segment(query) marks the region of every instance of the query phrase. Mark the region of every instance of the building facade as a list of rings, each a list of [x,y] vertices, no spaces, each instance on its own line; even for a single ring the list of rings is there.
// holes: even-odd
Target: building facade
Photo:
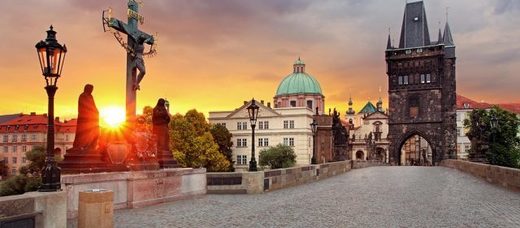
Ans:
[[[17,175],[19,167],[26,165],[28,161],[24,153],[31,150],[37,146],[46,146],[47,132],[47,124],[48,118],[46,114],[37,115],[36,113],[31,113],[29,114],[20,114],[15,118],[0,124],[0,157],[8,167],[8,175]],[[55,145],[61,152],[62,157],[66,150],[72,148],[75,134],[76,122],[75,120],[61,122],[57,117],[55,123]]]
[[[349,158],[353,160],[376,160],[384,162],[388,162],[389,158],[389,142],[387,137],[388,135],[388,114],[383,111],[381,97],[378,101],[375,106],[369,101],[357,114],[352,107],[353,103],[351,98],[349,98],[348,107],[344,124],[349,130]]]
[[[232,139],[233,145],[232,150],[236,170],[247,170],[251,156],[251,144],[255,142],[255,159],[259,162],[259,154],[261,150],[280,144],[288,145],[294,149],[296,156],[296,164],[301,165],[310,164],[312,156],[313,137],[310,125],[313,120],[313,113],[309,108],[303,107],[273,108],[266,106],[262,103],[258,104],[259,108],[257,123],[255,130],[255,141],[252,143],[252,131],[247,109],[251,102],[245,102],[244,105],[233,111],[209,112],[209,123],[225,126],[232,135]]]
[[[433,165],[445,158],[456,158],[456,108],[455,47],[449,26],[447,22],[443,34],[439,31],[438,41],[430,41],[426,14],[423,1],[406,3],[399,44],[396,48],[392,45],[390,35],[385,53],[386,57],[389,92],[389,119],[390,163],[401,165],[401,149],[406,141],[418,135],[426,140],[432,148]]]

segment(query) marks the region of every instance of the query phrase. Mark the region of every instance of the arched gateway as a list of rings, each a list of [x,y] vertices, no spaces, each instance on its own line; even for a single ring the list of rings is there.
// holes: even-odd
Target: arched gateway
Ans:
[[[389,35],[386,52],[386,56],[389,94],[389,141],[390,163],[397,165],[414,164],[427,164],[421,151],[413,152],[414,159],[409,152],[410,158],[402,157],[402,147],[412,137],[418,136],[428,143],[431,149],[431,163],[436,166],[443,158],[456,158],[456,107],[455,48],[449,26],[447,22],[443,34],[439,31],[438,41],[431,41],[423,1],[406,3],[403,20],[399,46],[394,48]]]

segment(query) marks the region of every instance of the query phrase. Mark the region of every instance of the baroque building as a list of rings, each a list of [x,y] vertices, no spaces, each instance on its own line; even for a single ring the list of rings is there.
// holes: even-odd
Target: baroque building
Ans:
[[[415,164],[436,164],[446,158],[456,158],[456,94],[455,47],[448,22],[446,22],[443,34],[439,29],[438,41],[431,41],[428,26],[423,0],[406,4],[398,47],[394,46],[389,35],[385,52],[387,67],[389,94],[389,142],[390,160],[392,164],[404,165],[402,149],[408,140],[413,140],[417,135],[426,141],[431,148],[430,155],[413,155],[421,162],[411,161]],[[429,153],[425,149],[422,153]],[[425,160],[431,157],[431,161]]]
[[[349,98],[348,105],[348,110],[346,113],[344,125],[349,129],[349,158],[352,160],[375,160],[383,162],[388,162],[389,156],[388,145],[389,147],[389,142],[387,138],[388,132],[388,114],[382,108],[383,103],[381,98],[379,98],[375,107],[369,100],[366,104],[360,111],[356,113],[353,108],[353,102],[351,98]]]
[[[246,170],[251,158],[251,144],[255,143],[255,157],[258,162],[260,150],[279,144],[284,144],[294,148],[296,155],[296,165],[310,164],[313,151],[313,134],[310,125],[315,117],[318,124],[318,130],[316,139],[317,149],[317,159],[319,163],[326,162],[333,159],[332,150],[332,136],[331,132],[332,118],[325,115],[316,115],[316,109],[322,114],[324,106],[324,97],[319,82],[312,76],[305,72],[305,63],[299,58],[293,65],[293,73],[287,76],[280,82],[274,97],[274,107],[268,102],[261,101],[256,103],[259,107],[257,125],[255,131],[255,141],[251,143],[252,135],[247,109],[250,103],[245,101],[242,106],[230,111],[210,111],[208,120],[212,124],[224,125],[232,135],[232,150],[236,170]]]
[[[0,157],[8,167],[8,175],[16,175],[20,167],[26,165],[28,161],[24,153],[31,150],[37,146],[41,146],[45,147],[47,138],[47,124],[48,118],[46,114],[41,114],[39,115],[33,112],[29,114],[18,114],[16,117],[2,123],[0,123]],[[76,124],[76,120],[62,121],[57,118],[55,120],[55,146],[62,153],[58,156],[62,156],[66,150],[72,148],[75,135]]]

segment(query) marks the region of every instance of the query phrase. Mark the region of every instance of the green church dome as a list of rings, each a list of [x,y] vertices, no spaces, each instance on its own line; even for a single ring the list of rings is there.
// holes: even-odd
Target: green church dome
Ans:
[[[319,82],[312,76],[304,72],[305,64],[299,58],[294,65],[294,72],[291,74],[285,77],[279,85],[275,96],[279,96],[295,94],[318,94],[322,95],[322,91]]]

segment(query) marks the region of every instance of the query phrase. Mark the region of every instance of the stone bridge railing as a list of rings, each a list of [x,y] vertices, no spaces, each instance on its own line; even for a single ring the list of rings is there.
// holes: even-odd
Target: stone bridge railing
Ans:
[[[250,194],[261,193],[312,182],[347,172],[352,169],[386,165],[384,163],[372,161],[349,161],[334,162],[315,165],[310,165],[294,167],[282,169],[277,169],[254,172],[220,173],[207,173],[207,194]]]
[[[516,191],[520,191],[520,169],[511,168],[492,165],[480,163],[471,162],[462,160],[457,160],[449,159],[441,161],[441,166],[443,166],[456,169],[484,179],[490,182]]]

